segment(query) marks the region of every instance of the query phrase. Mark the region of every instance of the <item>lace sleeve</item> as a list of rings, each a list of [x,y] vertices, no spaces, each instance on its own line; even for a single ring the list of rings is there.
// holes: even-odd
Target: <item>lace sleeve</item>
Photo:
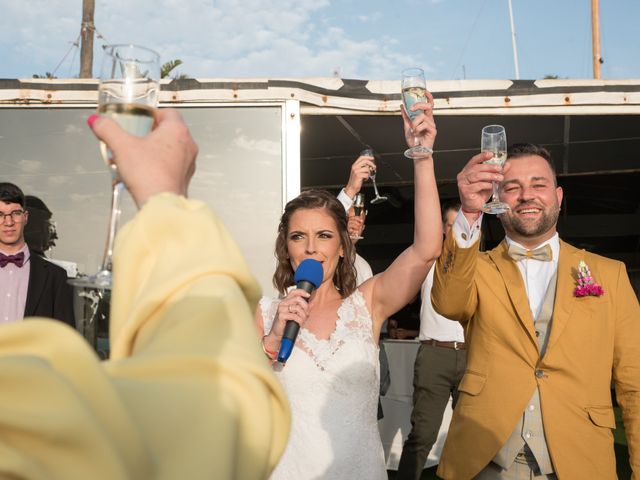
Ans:
[[[263,330],[265,335],[269,333],[272,327],[273,321],[277,312],[278,306],[281,300],[264,296],[260,299],[259,304],[262,316],[263,324]]]

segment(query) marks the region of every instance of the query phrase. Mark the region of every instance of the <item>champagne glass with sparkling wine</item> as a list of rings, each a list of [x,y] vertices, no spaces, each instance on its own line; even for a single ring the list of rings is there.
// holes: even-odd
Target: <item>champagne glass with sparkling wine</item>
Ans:
[[[365,213],[364,207],[365,205],[365,198],[363,193],[357,193],[354,198],[353,209],[354,207],[354,213],[356,217],[359,217]],[[351,235],[352,240],[359,240],[365,237],[359,236],[355,236]]]
[[[403,102],[407,113],[413,121],[419,114],[421,110],[411,111],[411,107],[416,103],[427,101],[426,96],[426,84],[423,70],[419,68],[410,68],[402,71],[401,89]],[[414,146],[405,151],[404,155],[409,158],[419,158],[434,153],[432,149],[428,147],[420,145],[419,139],[414,136]]]
[[[483,163],[488,164],[496,164],[503,167],[507,157],[507,145],[506,132],[504,127],[500,125],[489,125],[482,128],[481,139],[481,151],[486,152],[491,152],[493,157]],[[491,214],[502,214],[509,210],[509,206],[499,200],[499,185],[496,181],[492,182],[493,188],[493,193],[490,201],[485,204],[482,208],[483,212]]]
[[[370,178],[373,184],[375,196],[369,203],[374,204],[382,203],[388,200],[388,197],[384,196],[380,196],[377,186],[376,182],[377,168],[377,163],[376,166],[370,173]],[[367,148],[360,153],[361,156],[367,156],[373,158],[375,164],[375,154],[372,148]]]
[[[98,112],[113,119],[126,131],[137,136],[144,136],[151,130],[154,120],[154,111],[159,98],[160,56],[154,51],[139,45],[105,45],[98,94]],[[120,203],[124,188],[116,166],[112,159],[112,153],[102,141],[100,147],[101,154],[111,173],[112,196],[107,239],[101,267],[96,274],[86,277],[81,277],[70,281],[74,286],[104,289],[110,289],[112,285],[112,264],[113,244],[117,229],[120,212]]]

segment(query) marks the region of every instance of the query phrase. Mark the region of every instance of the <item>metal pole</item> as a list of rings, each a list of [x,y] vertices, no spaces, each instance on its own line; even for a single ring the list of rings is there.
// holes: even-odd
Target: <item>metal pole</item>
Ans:
[[[514,61],[515,71],[515,79],[518,80],[520,79],[518,58],[516,40],[515,28],[514,23],[512,5],[512,0],[508,0],[509,11],[510,21],[511,34],[512,38],[512,44]]]
[[[94,28],[94,22],[95,0],[82,0],[83,8],[81,34],[80,68],[80,78],[92,78],[93,48]]]
[[[593,61],[593,79],[601,79],[601,67],[602,61],[600,49],[600,41],[599,18],[599,0],[591,0],[592,22],[592,39]]]

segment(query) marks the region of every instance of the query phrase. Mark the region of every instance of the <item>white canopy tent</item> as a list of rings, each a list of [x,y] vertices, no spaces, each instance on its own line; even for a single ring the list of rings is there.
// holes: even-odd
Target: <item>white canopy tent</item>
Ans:
[[[412,167],[401,154],[405,147],[401,128],[399,82],[315,78],[307,79],[201,79],[173,80],[162,85],[161,106],[176,106],[183,111],[201,145],[199,172],[194,181],[194,192],[220,210],[252,262],[265,289],[270,289],[271,254],[277,218],[285,202],[301,189],[315,187],[337,190],[347,182],[350,165],[365,144],[373,146],[379,156],[379,185],[392,202],[369,207],[366,239],[359,245],[376,270],[383,267],[412,237]],[[579,80],[497,81],[432,81],[427,85],[434,95],[438,127],[436,158],[440,190],[444,199],[456,197],[455,175],[478,149],[481,126],[491,123],[504,124],[510,143],[530,142],[544,144],[554,155],[560,183],[567,191],[559,231],[569,241],[626,262],[629,270],[640,271],[640,194],[636,186],[640,178],[640,80],[614,81]],[[96,181],[101,173],[106,183],[107,173],[102,172],[94,142],[81,121],[96,104],[96,80],[0,80],[0,120],[3,126],[0,141],[0,157],[5,175],[21,184],[33,185],[37,193],[58,198],[61,206],[73,190],[68,185],[88,181],[88,175],[76,173],[90,165]],[[101,202],[91,205],[95,236],[91,252],[99,252],[103,233],[98,226],[106,214],[107,187],[89,189]],[[60,228],[60,250],[67,239],[64,232],[79,221],[72,208],[51,208]],[[55,132],[53,141],[44,131],[67,109],[82,109],[75,115],[66,114],[65,128]],[[502,237],[496,220],[488,219],[486,237],[489,247]],[[35,181],[41,175],[44,156],[59,180]],[[85,255],[71,259],[89,268],[96,259]],[[24,158],[25,134],[34,158]],[[46,117],[49,126],[38,132],[33,129]],[[75,233],[72,251],[83,250]],[[364,193],[373,196],[368,183]],[[85,188],[82,198],[92,198]],[[79,144],[73,135],[82,135]]]

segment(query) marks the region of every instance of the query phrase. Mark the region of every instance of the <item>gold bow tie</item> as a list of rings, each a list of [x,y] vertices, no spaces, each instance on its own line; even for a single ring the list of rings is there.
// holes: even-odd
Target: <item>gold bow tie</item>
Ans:
[[[551,261],[553,256],[552,254],[552,250],[549,244],[537,248],[533,250],[526,250],[522,248],[512,244],[509,245],[508,254],[514,261],[518,261],[524,259],[533,259],[543,261]]]

